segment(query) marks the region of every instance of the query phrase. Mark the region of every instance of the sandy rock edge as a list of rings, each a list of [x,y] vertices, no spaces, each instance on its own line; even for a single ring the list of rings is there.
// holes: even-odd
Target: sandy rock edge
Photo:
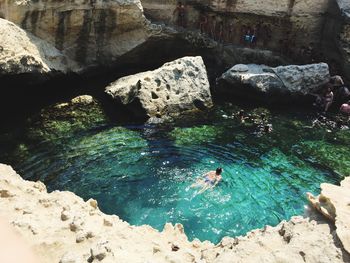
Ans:
[[[350,262],[350,258],[346,251],[346,244],[343,240],[344,232],[338,237],[333,224],[311,213],[310,217],[293,217],[289,222],[283,221],[275,227],[267,226],[265,228],[251,231],[246,236],[233,238],[227,237],[223,238],[221,242],[215,245],[207,241],[202,242],[196,239],[189,243],[181,224],[172,225],[167,223],[161,233],[149,226],[132,226],[113,215],[106,215],[99,210],[97,202],[92,199],[85,201],[71,192],[59,191],[48,193],[44,184],[40,182],[33,182],[24,180],[8,165],[0,164],[0,217],[5,218],[24,238],[43,262],[97,262],[102,260],[106,262],[237,262],[265,261],[264,262],[337,262]],[[349,229],[349,222],[342,220],[341,230]],[[348,177],[340,187],[350,188]],[[338,203],[348,202],[347,197],[342,197]],[[322,190],[329,189],[322,184]],[[350,206],[346,204],[345,209],[349,209]],[[344,246],[339,242],[340,238]]]

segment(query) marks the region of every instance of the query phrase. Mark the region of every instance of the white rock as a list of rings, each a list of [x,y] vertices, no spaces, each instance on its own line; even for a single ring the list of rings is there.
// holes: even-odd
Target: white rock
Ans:
[[[185,111],[203,109],[208,108],[212,106],[212,101],[206,69],[201,57],[185,57],[166,63],[161,67],[153,71],[144,72],[122,78],[110,84],[106,89],[106,93],[119,102],[125,105],[133,103],[140,102],[141,109],[133,107],[134,113],[138,115],[152,117],[156,116],[160,117],[164,115],[177,115]]]

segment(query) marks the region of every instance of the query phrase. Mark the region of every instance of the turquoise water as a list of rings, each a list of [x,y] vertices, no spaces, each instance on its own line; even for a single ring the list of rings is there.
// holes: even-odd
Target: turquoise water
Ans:
[[[336,151],[339,143],[343,145],[342,139],[348,143],[349,132],[330,131],[326,129],[304,127],[310,124],[310,120],[302,115],[284,114],[272,114],[268,116],[269,122],[273,124],[274,131],[267,134],[259,133],[258,125],[249,120],[244,123],[229,117],[235,109],[223,108],[213,112],[202,121],[187,125],[160,127],[138,125],[121,127],[108,125],[58,137],[54,140],[28,143],[29,156],[13,165],[25,178],[43,180],[50,190],[71,190],[85,199],[94,198],[98,200],[101,210],[110,214],[114,214],[134,225],[148,224],[161,230],[166,222],[182,223],[190,239],[196,238],[217,242],[224,236],[233,236],[242,235],[253,229],[262,227],[267,224],[276,225],[282,220],[303,213],[306,202],[305,195],[307,191],[318,194],[320,182],[338,183],[341,177],[336,169],[328,163],[318,161],[317,149],[311,148],[304,152],[308,144],[329,147],[325,151]],[[198,189],[190,187],[201,175],[220,166],[223,170],[223,181],[214,189],[198,195]],[[350,158],[344,152],[342,163],[345,167],[349,167]]]

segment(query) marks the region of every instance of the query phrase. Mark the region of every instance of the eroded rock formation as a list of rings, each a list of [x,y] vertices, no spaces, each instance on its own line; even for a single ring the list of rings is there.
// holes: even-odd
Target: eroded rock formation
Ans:
[[[314,92],[325,84],[329,82],[330,77],[328,65],[324,63],[316,64],[298,66],[296,65],[282,66],[274,68],[263,65],[257,65],[253,64],[247,65],[239,64],[234,66],[223,74],[218,80],[218,92],[224,94],[252,96],[253,95],[261,96],[261,98],[270,101],[275,98],[284,101],[288,100],[292,97],[300,97]]]
[[[166,115],[177,115],[185,111],[203,109],[208,108],[212,106],[212,101],[206,69],[203,61],[201,57],[185,57],[165,64],[157,70],[139,73],[135,75],[124,77],[110,84],[106,89],[106,93],[123,105],[129,105],[131,110],[137,115],[151,117],[160,117]]]
[[[321,184],[321,193],[319,196],[315,197],[308,193],[308,199],[315,208],[325,216],[329,219],[335,222],[337,236],[338,236],[343,245],[345,250],[350,254],[350,230],[349,226],[350,210],[350,177],[346,177],[341,183],[340,186],[325,183]]]
[[[0,0],[0,13],[2,17],[17,24],[29,32],[53,45],[69,58],[77,62],[83,67],[99,64],[101,65],[112,63],[116,58],[132,49],[145,41],[148,36],[148,23],[143,14],[143,9],[139,0],[111,1],[37,1],[32,0],[26,1],[18,1],[12,0],[8,1]]]
[[[49,43],[46,41],[38,38],[22,29],[11,22],[0,18],[0,75],[8,75],[30,73],[38,73],[40,74],[52,72],[58,72],[65,73],[75,65],[65,57],[62,53]]]
[[[200,262],[204,263],[216,262],[220,263],[239,262],[330,262],[349,262],[349,255],[338,241],[339,229],[335,232],[333,224],[327,222],[317,217],[313,219],[300,217],[294,217],[288,222],[284,221],[275,227],[267,226],[263,229],[252,231],[243,237],[230,238],[225,236],[219,244],[215,245],[207,241],[202,242],[196,239],[190,242],[187,238],[181,224],[174,225],[166,224],[162,233],[148,226],[132,226],[120,219],[115,215],[106,215],[99,210],[97,202],[92,199],[85,201],[70,192],[55,191],[51,193],[47,193],[45,185],[40,182],[32,182],[23,180],[10,166],[0,164],[0,216],[13,226],[23,237],[43,263],[59,262],[63,263],[72,262],[174,262]],[[328,196],[334,201],[340,202],[334,206],[349,210],[348,200],[339,195],[335,198]],[[346,217],[342,216],[344,227],[349,227],[349,222]],[[345,191],[349,191],[348,179],[342,186]],[[336,213],[345,211],[340,209]]]

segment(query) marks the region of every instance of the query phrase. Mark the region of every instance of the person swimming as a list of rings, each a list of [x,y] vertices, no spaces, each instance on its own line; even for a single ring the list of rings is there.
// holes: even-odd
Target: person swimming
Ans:
[[[199,194],[211,188],[214,188],[222,179],[221,173],[223,172],[222,168],[218,167],[215,171],[211,171],[205,174],[204,176],[205,177],[200,179],[195,183],[190,186],[193,187],[202,187],[200,191],[198,192]]]

